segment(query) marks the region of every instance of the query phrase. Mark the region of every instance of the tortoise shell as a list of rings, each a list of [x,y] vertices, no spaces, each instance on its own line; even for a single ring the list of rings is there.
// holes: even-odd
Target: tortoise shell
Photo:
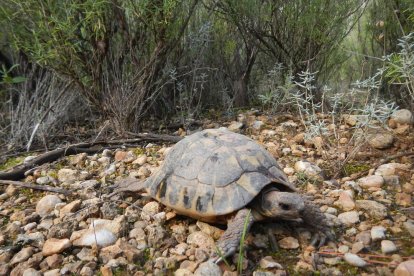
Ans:
[[[249,204],[261,191],[264,187],[272,183],[280,190],[293,192],[297,190],[292,186],[274,158],[264,148],[248,137],[230,131],[225,128],[209,129],[190,135],[176,144],[167,155],[161,168],[144,183],[151,196],[167,206],[171,207],[179,213],[193,217],[208,220],[233,213]]]

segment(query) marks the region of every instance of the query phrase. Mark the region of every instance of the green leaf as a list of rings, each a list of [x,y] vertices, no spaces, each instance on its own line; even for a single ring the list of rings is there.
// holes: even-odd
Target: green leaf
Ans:
[[[21,83],[26,81],[27,79],[27,78],[20,76],[18,76],[13,78],[12,77],[11,82],[14,84]]]

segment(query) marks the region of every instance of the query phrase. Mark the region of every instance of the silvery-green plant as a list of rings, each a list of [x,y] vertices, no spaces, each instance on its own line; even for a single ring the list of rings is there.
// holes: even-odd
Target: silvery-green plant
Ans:
[[[399,85],[403,85],[407,90],[412,102],[414,102],[414,32],[412,32],[398,40],[399,41],[398,45],[400,49],[400,51],[384,57],[386,63],[385,70],[385,75],[389,80],[390,83]]]

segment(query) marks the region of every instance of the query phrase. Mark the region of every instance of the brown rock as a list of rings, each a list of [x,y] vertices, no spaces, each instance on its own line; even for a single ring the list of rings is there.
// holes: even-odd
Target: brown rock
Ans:
[[[278,243],[281,248],[286,249],[295,249],[299,247],[299,243],[298,240],[292,237],[288,237],[281,239]]]
[[[42,252],[43,256],[51,256],[51,255],[63,252],[64,250],[72,246],[72,244],[69,239],[60,239],[52,238],[45,241],[47,242],[44,243]]]
[[[394,272],[394,276],[414,276],[414,260],[409,260],[404,262],[403,262],[398,265]]]
[[[396,196],[396,203],[401,206],[406,207],[408,207],[412,205],[412,199],[411,195],[410,195],[406,193],[397,193]]]

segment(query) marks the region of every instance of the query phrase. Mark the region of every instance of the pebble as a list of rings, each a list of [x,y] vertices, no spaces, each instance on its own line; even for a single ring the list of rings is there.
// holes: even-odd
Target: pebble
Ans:
[[[287,237],[278,241],[279,246],[284,249],[295,249],[299,247],[299,243],[297,239],[292,237]]]
[[[366,261],[365,261],[357,255],[352,253],[345,253],[343,257],[345,261],[351,265],[358,267],[365,267],[367,265]]]
[[[221,276],[222,274],[220,267],[216,264],[212,262],[208,261],[208,262],[201,263],[194,273],[195,276]]]
[[[38,201],[38,202],[36,206],[36,212],[42,217],[44,217],[50,214],[54,209],[56,205],[62,202],[60,198],[58,196],[54,195],[47,195]]]
[[[12,259],[10,261],[10,265],[12,265],[12,266],[18,263],[24,262],[32,256],[34,252],[33,247],[27,247],[25,248],[24,248],[14,255]]]
[[[371,200],[356,200],[356,205],[357,209],[361,209],[367,213],[371,218],[376,219],[378,220],[383,219],[388,215],[386,206],[378,202]]]
[[[388,240],[382,240],[381,243],[381,249],[382,253],[387,254],[396,252],[398,250],[396,245],[392,241]]]
[[[29,268],[25,270],[24,271],[22,275],[23,276],[42,276],[42,273],[33,268]]]
[[[275,261],[272,256],[267,256],[263,258],[259,261],[259,266],[264,269],[273,268],[283,269],[282,265]]]
[[[319,167],[309,162],[303,161],[297,161],[294,166],[296,172],[301,172],[305,174],[306,176],[311,177],[319,176],[319,175],[322,171]]]
[[[357,182],[357,183],[360,187],[364,189],[375,188],[381,188],[384,183],[384,179],[382,176],[378,175],[372,175],[370,176],[364,177],[359,179]]]
[[[352,196],[348,192],[344,191],[343,190],[340,194],[339,198],[335,203],[334,201],[334,205],[345,211],[350,211],[354,209],[355,207],[355,203]]]
[[[78,180],[80,174],[79,171],[71,169],[69,169],[63,168],[65,169],[60,169],[58,172],[58,180],[61,182],[63,182],[71,184]]]
[[[197,231],[195,232],[190,234],[187,238],[187,243],[191,245],[195,245],[201,248],[214,248],[215,246],[215,244],[213,238],[205,233],[201,231]]]
[[[413,276],[414,274],[414,260],[410,260],[403,262],[398,265],[394,272],[394,276]]]
[[[345,212],[338,215],[338,218],[340,222],[346,226],[351,226],[359,222],[359,216],[358,212],[354,211],[348,211],[350,212]]]
[[[371,230],[371,238],[373,241],[382,240],[386,238],[385,233],[386,229],[382,226],[373,226]]]
[[[46,241],[43,246],[42,252],[43,256],[49,256],[55,254],[61,253],[62,252],[66,249],[72,246],[72,244],[69,239],[60,239],[53,238],[46,240]]]
[[[142,208],[141,218],[146,221],[150,221],[160,210],[160,205],[159,203],[155,201],[152,201],[148,203]]]
[[[407,109],[401,109],[396,111],[391,115],[391,119],[393,119],[396,123],[401,124],[405,124],[412,125],[414,122],[414,117],[411,111]]]
[[[369,136],[367,140],[369,145],[373,148],[378,149],[386,149],[392,146],[394,141],[394,137],[391,133],[387,133],[386,132],[382,133],[377,133],[370,135]]]

